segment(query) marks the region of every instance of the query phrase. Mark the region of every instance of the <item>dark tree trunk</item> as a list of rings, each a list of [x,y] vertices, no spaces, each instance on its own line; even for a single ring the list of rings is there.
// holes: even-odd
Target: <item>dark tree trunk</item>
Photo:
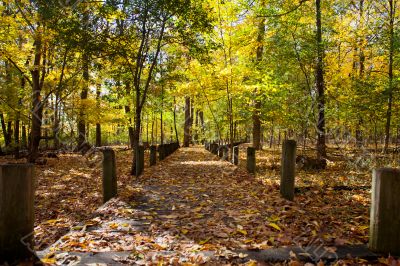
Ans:
[[[154,122],[155,124],[154,117],[154,113],[152,114],[152,118],[151,133],[151,144],[154,145]]]
[[[16,160],[17,159],[19,159],[20,147],[20,111],[18,110],[16,114],[16,116],[14,128],[14,137],[15,147],[14,152]],[[24,77],[22,76],[20,80],[21,82],[21,91],[24,91],[26,82]],[[19,92],[18,94],[18,105],[20,109],[23,108],[22,101],[22,99]]]
[[[253,147],[257,150],[261,150],[261,119],[260,115],[261,111],[261,106],[260,93],[256,88],[255,93],[254,107],[253,116]],[[261,71],[262,67],[261,64],[263,59],[264,45],[263,45],[265,34],[265,18],[261,18],[258,24],[257,41],[258,44],[256,52],[256,68]],[[261,8],[265,5],[264,1],[261,1]]]
[[[13,129],[13,125],[12,121],[8,121],[7,126],[7,138],[9,139],[10,143],[11,145],[12,143]]]
[[[195,116],[195,120],[194,135],[194,140],[197,145],[198,142],[198,136],[199,120],[199,112],[201,111],[197,110],[196,109]]]
[[[163,111],[161,111],[160,116],[160,143],[161,145],[164,144],[164,134],[163,119]]]
[[[184,147],[189,147],[191,139],[191,102],[190,97],[185,97],[185,114],[184,133]]]
[[[388,102],[386,116],[385,134],[384,149],[385,154],[388,150],[390,138],[390,132],[392,112],[393,96],[393,71],[394,53],[395,49],[394,42],[394,28],[395,4],[394,0],[388,0],[389,4],[389,46],[388,79],[388,90],[387,88]]]
[[[98,113],[97,121],[96,126],[96,147],[101,147],[102,145],[101,134],[100,113]],[[96,97],[98,112],[100,112],[100,97],[101,89],[100,85],[97,85],[96,90]]]
[[[7,127],[5,121],[3,113],[0,113],[1,126],[2,128],[3,135],[5,142],[5,146],[8,147],[11,143],[11,139],[8,133]]]
[[[84,86],[82,89],[80,97],[81,101],[81,105],[79,110],[78,123],[78,138],[77,151],[82,151],[84,150],[86,145],[87,145],[86,135],[87,133],[85,111],[85,105],[83,104],[88,97],[89,81],[89,57],[87,53],[88,52],[84,52],[82,60],[83,60],[83,74]]]
[[[326,151],[325,128],[325,95],[324,72],[323,66],[324,50],[322,40],[322,33],[321,10],[321,0],[316,0],[316,22],[317,32],[316,36],[317,46],[317,54],[316,77],[317,99],[318,112],[317,131],[318,138],[317,139],[317,159],[326,159]]]
[[[27,136],[26,127],[24,123],[22,125],[21,142],[21,146],[25,149],[26,149],[28,145],[27,144]]]
[[[41,82],[40,71],[40,66],[42,54],[42,40],[40,34],[38,33],[35,40],[34,45],[35,49],[34,62],[34,66],[31,71],[32,83],[32,108],[31,112],[32,116],[32,124],[31,124],[29,156],[28,161],[33,163],[37,160],[38,154],[39,146],[41,138],[41,130],[43,109],[43,105],[41,101],[41,90],[43,83]]]
[[[201,129],[202,138],[204,139],[205,130],[204,115],[203,111],[201,110],[200,109],[199,116],[199,117]]]
[[[62,69],[61,71],[60,78],[55,94],[54,115],[53,133],[54,139],[54,149],[58,151],[60,144],[60,138],[59,134],[60,128],[60,110],[59,112],[60,101],[61,95],[60,97],[61,92],[61,88],[64,77],[64,71],[67,63],[67,59],[68,51],[67,49],[64,54]]]
[[[57,90],[56,94],[54,108],[54,122],[53,127],[54,145],[54,149],[57,150],[59,149],[60,145],[60,139],[59,132],[60,128],[59,111],[59,93]]]
[[[164,143],[164,134],[163,119],[163,115],[164,99],[164,87],[162,84],[161,97],[161,104],[160,121],[161,119],[160,124],[160,137],[161,145],[165,144]]]
[[[179,146],[179,140],[177,128],[176,117],[176,99],[174,96],[174,114],[173,112],[174,118],[174,125],[175,133],[176,141],[178,144]]]
[[[253,113],[253,146],[256,150],[260,150],[261,146],[261,125],[260,114],[261,102],[258,100],[255,101],[255,105],[254,107],[255,109]]]
[[[134,129],[132,123],[131,113],[131,109],[129,105],[124,106],[125,112],[128,116],[128,128],[129,140],[130,148],[132,148],[133,150],[134,134]],[[127,95],[130,95],[131,91],[131,85],[129,81],[127,81],[125,85],[125,90]]]
[[[102,146],[101,131],[101,125],[100,123],[96,123],[96,147],[100,147]]]
[[[144,68],[143,62],[144,52],[144,47],[145,43],[149,41],[147,35],[145,34],[146,30],[147,20],[145,15],[144,18],[141,22],[143,30],[139,49],[136,60],[136,67],[134,73],[132,73],[134,77],[134,85],[136,101],[135,102],[135,121],[134,148],[134,153],[131,171],[131,173],[137,176],[141,174],[141,164],[139,146],[141,127],[141,112],[147,98],[148,88],[149,90],[150,83],[153,77],[153,72],[156,66],[158,58],[161,48],[166,21],[166,17],[163,17],[162,24],[158,38],[157,43],[157,49],[150,65],[148,69],[146,80],[144,84],[145,85],[141,85],[141,79]],[[149,12],[146,9],[145,12]]]

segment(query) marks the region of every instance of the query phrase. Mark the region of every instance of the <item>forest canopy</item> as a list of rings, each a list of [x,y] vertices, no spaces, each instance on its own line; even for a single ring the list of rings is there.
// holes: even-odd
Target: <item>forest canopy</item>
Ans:
[[[287,1],[269,0],[201,1],[179,0],[41,1],[7,0],[0,3],[1,20],[0,111],[2,134],[0,140],[2,152],[15,153],[18,158],[22,150],[27,150],[31,162],[35,161],[41,148],[68,149],[83,151],[88,147],[112,144],[129,144],[132,148],[144,143],[166,143],[182,139],[184,144],[209,140],[224,140],[231,143],[237,140],[251,139],[255,148],[261,148],[262,143],[279,141],[286,137],[316,144],[317,158],[326,158],[326,143],[353,143],[358,146],[381,145],[385,152],[399,139],[399,65],[400,61],[399,0],[358,0],[354,1],[332,0],[307,0]]]

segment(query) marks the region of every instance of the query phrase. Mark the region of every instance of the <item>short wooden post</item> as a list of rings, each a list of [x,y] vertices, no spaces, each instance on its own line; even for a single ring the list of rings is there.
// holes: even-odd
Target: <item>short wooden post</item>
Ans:
[[[142,146],[139,146],[139,164],[136,171],[136,176],[140,176],[143,172],[144,168],[144,146],[140,145]]]
[[[165,145],[159,145],[158,148],[159,156],[159,160],[161,161],[165,159],[166,155],[165,149]]]
[[[0,264],[7,262],[12,266],[15,261],[28,259],[34,257],[33,248],[34,216],[34,197],[35,185],[34,168],[33,164],[1,164],[0,167],[0,252]]]
[[[112,198],[116,196],[117,196],[117,183],[116,164],[115,151],[111,148],[104,148],[102,149],[103,157],[103,163],[102,161],[103,169],[102,179],[103,197],[103,201],[104,203],[108,201]]]
[[[219,145],[218,148],[218,155],[221,159],[223,156],[223,145]]]
[[[211,146],[211,152],[216,155],[218,154],[218,144],[214,143],[212,143]]]
[[[296,153],[296,140],[285,140],[282,147],[281,168],[281,172],[280,193],[285,199],[292,200],[294,199],[295,181],[295,175]]]
[[[155,145],[151,145],[153,146],[150,146],[150,166],[156,165],[156,162],[157,158],[156,160],[157,154],[157,147]]]
[[[167,156],[171,155],[173,152],[172,147],[173,149],[172,142],[171,144],[167,144]]]
[[[256,151],[254,147],[248,147],[247,150],[247,171],[250,173],[255,173],[256,168],[256,164],[255,151]]]
[[[372,189],[372,194],[370,218],[370,227],[369,248],[374,251],[377,252],[394,255],[400,255],[400,199],[399,195],[400,187],[400,169],[382,168],[373,170]]]
[[[234,165],[238,165],[239,163],[239,146],[235,146],[233,149],[233,156],[232,161]]]
[[[225,145],[222,147],[223,153],[222,159],[226,161],[230,160],[229,159],[229,149],[227,145]]]

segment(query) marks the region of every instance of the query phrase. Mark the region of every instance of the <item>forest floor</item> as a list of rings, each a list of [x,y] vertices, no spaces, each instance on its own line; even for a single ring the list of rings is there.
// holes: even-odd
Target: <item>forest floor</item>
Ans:
[[[36,250],[42,250],[64,235],[52,248],[45,261],[53,264],[58,260],[53,252],[93,252],[130,251],[130,258],[137,263],[151,261],[203,263],[210,259],[201,255],[198,251],[214,251],[224,256],[229,256],[229,251],[238,249],[259,250],[282,246],[320,244],[333,249],[339,245],[366,244],[368,239],[371,176],[368,168],[354,168],[352,162],[331,158],[325,171],[299,171],[296,177],[296,185],[299,189],[293,202],[282,199],[279,193],[279,151],[268,149],[257,153],[258,175],[250,175],[245,171],[243,159],[239,167],[220,160],[202,147],[182,148],[163,161],[150,168],[146,165],[144,174],[138,178],[130,177],[131,152],[120,148],[117,152],[117,163],[119,198],[96,212],[101,203],[101,154],[83,157],[75,154],[62,154],[59,159],[48,159],[47,165],[37,167],[36,218],[35,236]],[[246,154],[243,146],[240,155]],[[337,185],[343,186],[336,190]]]

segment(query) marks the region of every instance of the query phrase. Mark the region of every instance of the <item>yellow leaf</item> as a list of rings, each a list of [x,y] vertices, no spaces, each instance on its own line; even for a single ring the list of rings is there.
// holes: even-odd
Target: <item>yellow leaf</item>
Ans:
[[[183,229],[182,228],[181,233],[185,235],[190,231],[186,229]]]
[[[247,264],[244,265],[248,266],[257,266],[257,261],[254,260],[250,260]]]
[[[48,220],[44,223],[46,224],[53,225],[61,220],[59,219],[50,219],[52,220]]]
[[[109,223],[109,227],[113,229],[116,229],[120,226],[118,224],[114,223],[110,224]]]
[[[266,219],[268,220],[268,221],[272,223],[275,222],[279,221],[280,219],[280,217],[274,215]]]
[[[277,224],[273,223],[269,223],[268,225],[273,228],[279,231],[283,231],[282,230]]]
[[[199,218],[203,218],[205,216],[202,214],[198,214],[194,217]]]
[[[247,232],[248,231],[239,229],[236,231],[246,236],[247,234]]]
[[[206,244],[210,239],[211,241],[211,237],[208,238],[199,242],[200,245],[202,245]]]
[[[54,258],[44,258],[40,260],[42,261],[41,262],[46,264],[50,264],[52,265],[56,263],[56,259]]]

